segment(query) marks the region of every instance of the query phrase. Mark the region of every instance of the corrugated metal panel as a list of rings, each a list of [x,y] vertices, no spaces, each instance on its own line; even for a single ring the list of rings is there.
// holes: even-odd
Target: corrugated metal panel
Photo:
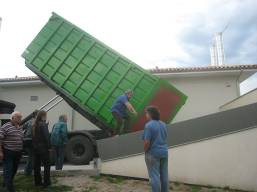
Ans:
[[[185,102],[186,96],[171,85],[165,82],[158,77],[151,74],[120,54],[110,48],[87,33],[61,17],[53,13],[51,18],[28,47],[23,54],[26,62],[26,66],[34,72],[49,86],[58,92],[70,104],[92,122],[99,125],[100,128],[105,127],[111,129],[114,125],[114,120],[110,111],[113,102],[118,96],[123,94],[125,90],[130,89],[134,90],[134,95],[131,101],[135,108],[139,112],[139,116],[132,118],[131,127],[130,131],[136,131],[142,129],[138,121],[142,122],[145,121],[144,114],[144,107],[155,102],[158,107],[159,103],[167,101],[168,105],[161,105],[161,110],[165,111],[166,115],[164,120],[169,123]],[[159,91],[164,91],[172,95],[175,100],[166,97],[160,97]]]

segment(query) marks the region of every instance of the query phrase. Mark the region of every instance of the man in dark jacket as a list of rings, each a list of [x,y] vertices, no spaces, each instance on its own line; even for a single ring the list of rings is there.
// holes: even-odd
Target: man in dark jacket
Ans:
[[[55,124],[54,124],[51,135],[51,144],[54,149],[56,156],[56,170],[62,170],[63,166],[65,149],[65,145],[66,145],[68,141],[67,122],[67,115],[62,115],[59,117],[59,121]]]
[[[26,164],[24,170],[24,172],[26,176],[30,176],[32,175],[33,165],[33,153],[32,136],[32,127],[33,125],[38,112],[37,110],[35,111],[34,111],[32,115],[32,119],[27,122],[23,125],[23,130],[25,130],[25,132],[24,136],[27,143],[27,145],[25,145],[25,149],[27,153],[28,156]]]
[[[51,185],[50,174],[50,136],[48,128],[48,123],[46,123],[47,115],[48,114],[44,111],[39,111],[32,129],[32,139],[34,151],[34,173],[35,185],[38,186],[42,186],[46,187],[50,185]],[[45,166],[44,167],[44,178],[42,183],[41,169],[41,165]]]

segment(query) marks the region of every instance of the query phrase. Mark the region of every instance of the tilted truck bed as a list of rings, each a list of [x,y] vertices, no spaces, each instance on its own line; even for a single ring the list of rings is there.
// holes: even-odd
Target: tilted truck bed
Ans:
[[[136,64],[104,44],[95,38],[58,15],[53,13],[50,19],[26,49],[22,55],[25,60],[26,66],[41,78],[46,84],[57,92],[61,96],[76,110],[89,120],[98,126],[98,128],[111,130],[115,123],[111,113],[110,109],[116,97],[123,94],[125,90],[131,89],[135,92],[131,102],[138,113],[138,117],[133,117],[130,128],[130,132],[141,130],[146,120],[144,113],[145,107],[149,105],[155,105],[159,107],[161,111],[161,119],[167,123],[171,121],[185,102],[187,97],[168,82],[153,75]]]

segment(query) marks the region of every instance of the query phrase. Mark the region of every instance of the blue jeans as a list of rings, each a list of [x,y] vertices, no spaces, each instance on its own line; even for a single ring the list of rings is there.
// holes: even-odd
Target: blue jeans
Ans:
[[[24,169],[25,175],[28,176],[32,175],[33,167],[34,167],[33,164],[33,149],[31,148],[27,148],[26,151],[28,155],[27,161]]]
[[[62,170],[63,166],[64,160],[65,146],[54,146],[55,153],[56,159],[55,166],[56,164],[56,170]]]
[[[169,190],[168,170],[168,157],[164,157],[158,158],[148,153],[146,153],[145,156],[145,160],[148,171],[149,176],[150,184],[152,188],[152,192],[168,192]]]
[[[4,185],[9,191],[14,191],[13,184],[13,180],[17,171],[18,167],[21,157],[21,152],[12,151],[5,149],[4,148],[3,154],[4,152],[3,167]]]

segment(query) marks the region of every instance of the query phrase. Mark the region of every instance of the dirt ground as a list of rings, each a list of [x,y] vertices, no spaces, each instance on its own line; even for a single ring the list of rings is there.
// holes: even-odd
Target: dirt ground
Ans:
[[[48,188],[36,187],[34,184],[34,180],[33,176],[28,177],[21,174],[16,175],[14,183],[17,192],[151,192],[150,187],[148,181],[121,177],[115,177],[106,175],[102,176],[91,176],[85,175],[85,172],[81,171],[69,172],[71,171],[62,171],[60,172],[56,172],[51,174],[52,185]],[[205,187],[193,185],[185,185],[185,184],[170,182],[170,192],[241,192],[238,190],[233,190],[228,187],[223,188]],[[3,177],[1,175],[0,180],[0,192],[5,191],[1,187]]]
[[[93,177],[85,176],[81,175],[75,177],[71,175],[65,176],[57,177],[57,185],[61,185],[68,186],[72,187],[72,191],[77,192],[150,192],[150,188],[148,182],[149,181],[131,179],[127,179],[120,177],[103,176]],[[177,183],[170,183],[170,191],[175,192],[231,192],[240,191],[236,190],[232,190],[227,187],[222,189],[223,188],[204,187],[192,185],[188,185]]]

